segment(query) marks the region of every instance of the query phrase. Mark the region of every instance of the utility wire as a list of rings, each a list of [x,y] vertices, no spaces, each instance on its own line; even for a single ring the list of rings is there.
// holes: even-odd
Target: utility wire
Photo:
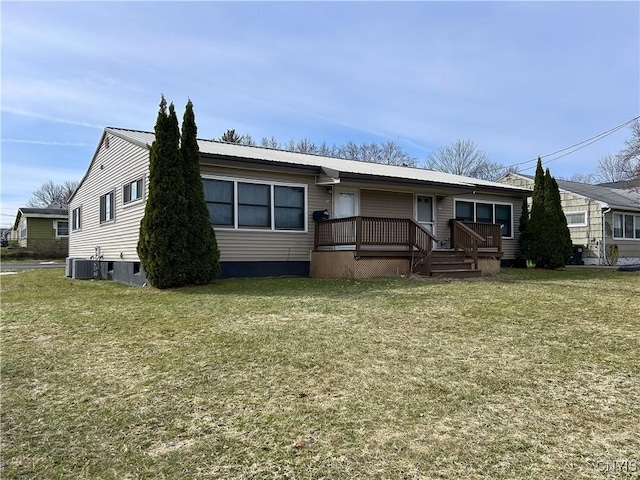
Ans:
[[[551,153],[540,156],[541,159],[548,157],[570,150],[572,150],[542,163],[545,164],[571,154],[608,136],[636,121],[640,119],[640,115],[633,118],[619,125],[599,134],[577,143]],[[507,165],[501,168],[500,171],[534,162],[537,162],[538,157],[518,163]],[[535,167],[531,166],[522,170],[525,171]]]

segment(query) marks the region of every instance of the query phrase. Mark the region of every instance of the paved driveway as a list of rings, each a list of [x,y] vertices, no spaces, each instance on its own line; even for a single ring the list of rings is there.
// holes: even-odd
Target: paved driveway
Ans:
[[[0,265],[0,271],[4,273],[5,272],[13,272],[21,270],[33,269],[46,268],[64,268],[65,266],[64,262],[28,262],[10,263],[2,262]]]

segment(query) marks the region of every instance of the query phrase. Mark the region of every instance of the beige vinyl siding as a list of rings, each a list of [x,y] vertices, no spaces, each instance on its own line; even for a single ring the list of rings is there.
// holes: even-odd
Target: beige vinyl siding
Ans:
[[[81,230],[72,230],[71,224],[69,234],[69,256],[75,258],[87,258],[93,255],[98,245],[104,260],[112,260],[139,261],[137,250],[140,222],[143,217],[148,188],[148,150],[106,133],[109,145],[107,149],[104,141],[100,146],[81,187],[73,199],[69,207],[69,213],[79,206],[81,210]],[[143,177],[144,192],[142,201],[135,202],[124,206],[122,188],[124,184]],[[114,221],[100,224],[100,197],[110,191],[114,191]]]
[[[600,204],[589,199],[564,191],[560,191],[561,203],[565,215],[575,212],[585,212],[587,225],[585,226],[575,226],[569,227],[572,243],[574,245],[581,245],[585,247],[582,254],[583,258],[598,258],[600,255],[600,244],[602,237],[602,219],[601,214],[602,210]]]
[[[613,228],[614,224],[613,219],[613,214],[640,215],[638,212],[630,212],[619,210],[615,210],[606,214],[605,221],[608,226],[607,230],[606,249],[613,245],[616,245],[618,249],[618,258],[622,258],[627,257],[636,258],[640,257],[640,240],[636,239],[627,239],[613,238]]]
[[[277,173],[224,167],[205,166],[201,169],[202,174],[234,180],[251,180],[289,184],[302,184],[307,186],[307,232],[262,231],[256,230],[216,227],[215,231],[222,262],[259,261],[309,261],[311,252],[314,246],[314,222],[312,218],[313,210],[331,210],[331,195],[326,186],[315,185],[315,176]]]
[[[414,198],[412,193],[364,189],[360,189],[360,212],[362,216],[367,216],[393,218],[414,218]]]
[[[450,234],[449,219],[455,218],[454,204],[454,200],[458,200],[480,202],[504,204],[508,204],[512,206],[512,228],[513,238],[503,238],[502,242],[503,254],[503,259],[515,259],[519,252],[519,246],[518,239],[519,235],[518,228],[519,220],[522,209],[522,199],[518,198],[495,195],[475,194],[477,195],[462,195],[458,196],[454,195],[447,196],[436,201],[436,235],[442,246],[446,248],[450,247]]]

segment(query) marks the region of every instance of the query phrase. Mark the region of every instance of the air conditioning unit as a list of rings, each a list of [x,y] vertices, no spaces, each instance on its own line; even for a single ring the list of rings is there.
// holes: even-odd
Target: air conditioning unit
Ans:
[[[66,258],[65,267],[65,275],[66,277],[70,278],[72,277],[73,267],[73,263],[74,259],[69,257]]]
[[[95,263],[93,260],[77,259],[73,259],[72,274],[72,279],[94,279],[94,267]]]

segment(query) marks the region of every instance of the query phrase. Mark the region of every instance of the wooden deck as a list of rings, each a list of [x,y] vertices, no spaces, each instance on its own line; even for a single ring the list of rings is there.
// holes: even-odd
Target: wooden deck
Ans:
[[[481,275],[478,262],[487,255],[497,260],[502,257],[502,237],[501,226],[497,224],[474,223],[450,220],[450,249],[435,249],[439,243],[437,238],[413,219],[356,216],[316,222],[314,251],[353,251],[355,258],[385,258],[407,259],[410,272],[430,276],[449,277]]]

